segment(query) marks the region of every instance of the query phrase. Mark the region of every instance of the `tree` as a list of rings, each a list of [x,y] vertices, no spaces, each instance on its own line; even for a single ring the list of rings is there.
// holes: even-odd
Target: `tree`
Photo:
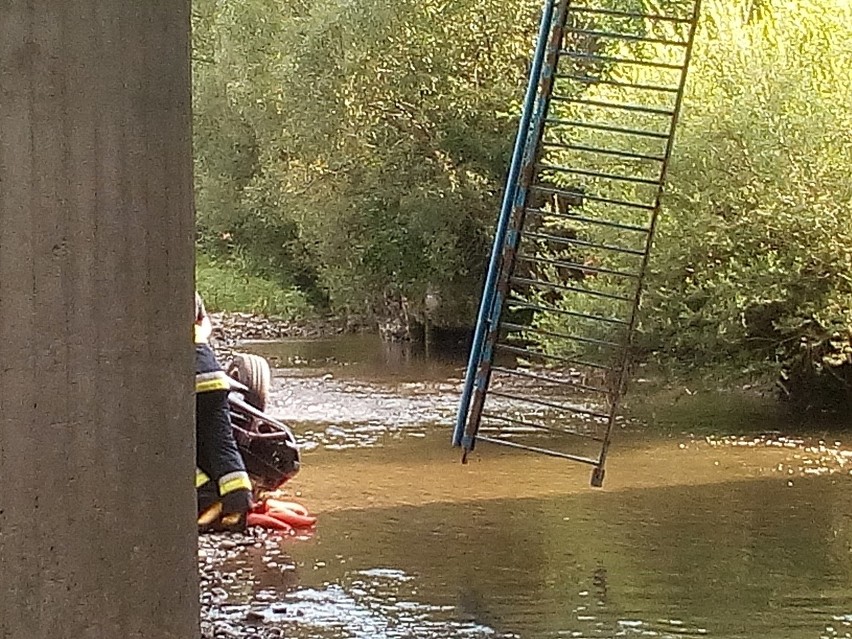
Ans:
[[[669,175],[669,183],[645,296],[638,344],[647,352],[698,366],[733,366],[760,372],[787,371],[791,393],[810,401],[816,386],[825,389],[834,404],[852,388],[852,182],[848,179],[852,158],[852,82],[849,74],[852,46],[852,7],[839,0],[804,0],[757,3],[745,0],[712,0],[706,3]],[[541,321],[564,328],[565,320],[550,316]],[[618,268],[618,257],[606,264]],[[653,80],[645,70],[640,79]]]
[[[537,6],[526,1],[466,0],[450,3],[432,0],[385,3],[368,0],[291,3],[284,13],[278,3],[255,0],[238,3],[201,2],[196,15],[196,84],[199,215],[206,240],[226,234],[232,243],[263,261],[274,255],[273,265],[291,273],[301,268],[315,274],[314,286],[327,292],[335,308],[383,315],[389,307],[407,305],[416,317],[427,289],[438,293],[443,301],[437,321],[455,323],[471,321],[513,133],[536,21]],[[258,241],[272,234],[275,245],[258,247]]]

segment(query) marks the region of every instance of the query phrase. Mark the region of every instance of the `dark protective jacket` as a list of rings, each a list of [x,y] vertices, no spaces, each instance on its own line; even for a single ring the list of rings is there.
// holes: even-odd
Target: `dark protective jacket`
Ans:
[[[223,498],[236,491],[251,491],[252,486],[241,455],[234,439],[228,405],[229,379],[219,364],[212,348],[206,343],[196,343],[196,435],[197,457],[196,487],[200,488],[211,480],[217,483],[219,497]]]
[[[231,389],[227,374],[222,369],[211,346],[206,343],[195,343],[196,383],[196,393],[200,393],[219,390],[227,391]]]

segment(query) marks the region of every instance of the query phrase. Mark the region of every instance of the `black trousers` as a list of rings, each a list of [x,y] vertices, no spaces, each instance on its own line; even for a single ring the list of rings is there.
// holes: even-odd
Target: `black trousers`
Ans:
[[[196,393],[196,463],[198,468],[211,479],[215,486],[222,478],[237,473],[246,473],[245,465],[234,438],[228,410],[228,391],[222,390]]]

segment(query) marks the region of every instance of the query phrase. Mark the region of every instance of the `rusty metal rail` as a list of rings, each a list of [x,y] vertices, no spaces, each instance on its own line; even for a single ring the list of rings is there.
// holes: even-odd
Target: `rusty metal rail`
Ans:
[[[700,0],[666,3],[667,13],[645,13],[597,7],[589,0],[581,6],[568,0],[545,0],[531,71],[495,237],[452,443],[464,448],[466,458],[478,439],[593,465],[592,485],[602,485],[609,446],[627,379],[637,315],[684,90],[700,8]]]

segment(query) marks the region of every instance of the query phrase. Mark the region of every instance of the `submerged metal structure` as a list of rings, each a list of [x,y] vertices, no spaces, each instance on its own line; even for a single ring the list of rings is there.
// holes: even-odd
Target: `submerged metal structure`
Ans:
[[[700,0],[669,0],[653,11],[615,8],[601,0],[545,0],[524,103],[483,293],[453,437],[466,456],[481,440],[563,458],[593,466],[591,485],[601,486],[610,441],[628,377],[641,294],[655,231],[700,10]],[[630,6],[647,7],[641,0]]]

